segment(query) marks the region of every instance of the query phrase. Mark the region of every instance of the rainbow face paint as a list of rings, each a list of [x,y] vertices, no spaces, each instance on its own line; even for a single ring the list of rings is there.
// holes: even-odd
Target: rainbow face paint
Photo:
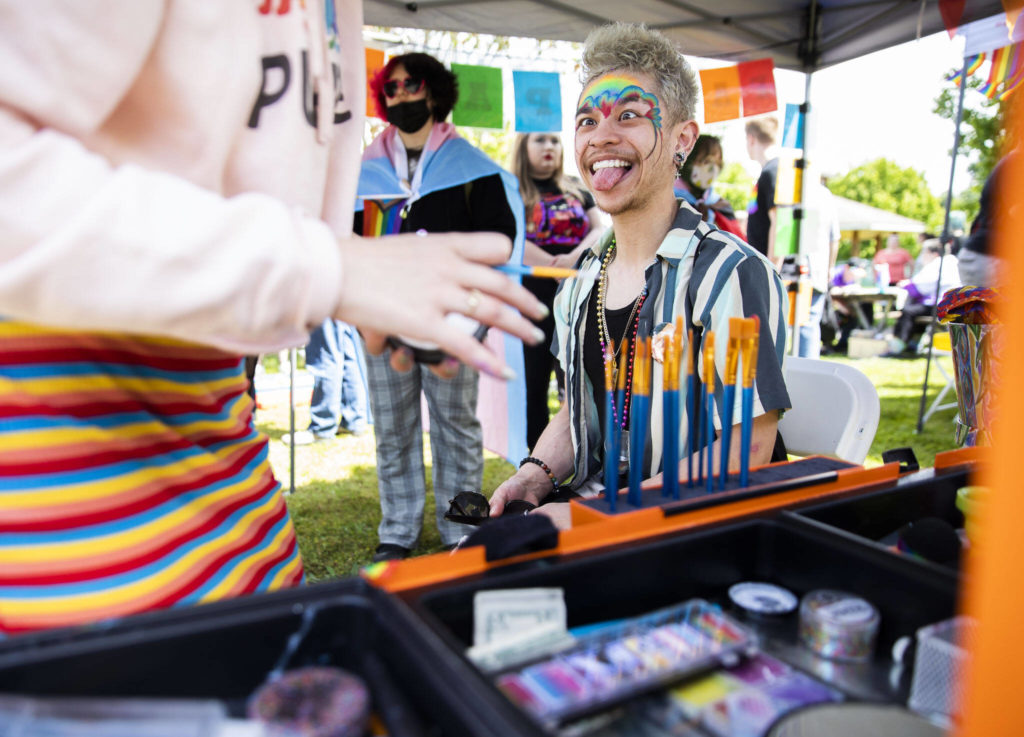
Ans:
[[[595,80],[581,93],[581,100],[576,115],[587,114],[598,109],[606,118],[610,117],[615,107],[636,102],[648,105],[648,110],[642,114],[651,121],[656,133],[660,135],[662,124],[660,105],[657,96],[645,90],[637,78],[621,73],[609,73]]]

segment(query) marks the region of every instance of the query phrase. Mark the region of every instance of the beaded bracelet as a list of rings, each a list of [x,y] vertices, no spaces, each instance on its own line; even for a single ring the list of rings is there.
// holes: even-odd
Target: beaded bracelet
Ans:
[[[559,485],[557,478],[548,465],[539,459],[531,456],[527,456],[520,462],[519,467],[521,467],[529,463],[539,466],[545,473],[551,482],[554,489],[557,489]]]

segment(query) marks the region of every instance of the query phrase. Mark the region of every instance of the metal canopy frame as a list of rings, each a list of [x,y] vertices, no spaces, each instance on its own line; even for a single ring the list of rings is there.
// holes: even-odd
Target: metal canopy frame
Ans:
[[[593,28],[611,21],[642,22],[674,39],[687,55],[738,61],[770,56],[778,68],[809,72],[943,30],[944,26],[936,0],[723,0],[708,2],[691,0],[461,0],[364,0],[365,23],[372,25],[458,31],[582,42]],[[961,25],[1002,12],[1001,0],[966,0]]]

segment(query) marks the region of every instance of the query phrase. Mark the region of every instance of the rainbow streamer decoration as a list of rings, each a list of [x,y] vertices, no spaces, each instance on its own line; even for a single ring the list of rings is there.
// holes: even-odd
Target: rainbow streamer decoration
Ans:
[[[1024,53],[1021,48],[1021,44],[1019,43],[1012,46],[1013,52],[1012,57],[1008,64],[1007,76],[1004,83],[1002,92],[998,96],[999,101],[1006,100],[1024,79]]]
[[[1022,66],[1023,62],[1021,50],[1021,44],[1017,43],[995,50],[992,55],[990,71],[987,81],[979,90],[990,99],[1005,100],[1020,83],[1024,74],[1022,74]],[[1002,85],[1002,92],[998,91]]]
[[[367,237],[376,237],[395,234],[400,232],[402,219],[401,214],[406,198],[399,198],[387,200],[381,200],[363,199],[363,229],[362,236]]]
[[[985,51],[980,53],[964,58],[964,69],[954,71],[946,76],[946,81],[952,81],[958,86],[963,83],[964,73],[968,76],[972,75],[984,62],[987,57]]]

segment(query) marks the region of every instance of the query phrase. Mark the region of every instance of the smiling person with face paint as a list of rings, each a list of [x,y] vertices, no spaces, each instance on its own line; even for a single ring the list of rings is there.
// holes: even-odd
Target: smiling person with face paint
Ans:
[[[742,238],[744,234],[736,220],[732,206],[714,191],[713,184],[723,170],[723,154],[720,138],[701,133],[690,154],[679,169],[674,188],[676,197],[683,199],[697,210],[708,223]]]
[[[650,336],[681,315],[699,346],[711,330],[721,335],[715,356],[717,409],[714,424],[721,434],[722,388],[729,318],[756,315],[760,318],[760,349],[757,370],[751,465],[770,461],[775,444],[779,411],[791,406],[782,374],[787,306],[782,283],[771,264],[742,241],[707,224],[690,205],[676,201],[671,184],[699,136],[694,116],[698,94],[693,72],[676,48],[661,34],[636,25],[616,24],[596,30],[587,40],[583,58],[584,86],[576,113],[575,162],[600,208],[611,215],[612,227],[584,257],[579,268],[588,278],[566,280],[555,301],[556,348],[567,379],[567,401],[542,434],[530,459],[525,459],[517,473],[498,488],[491,501],[491,515],[499,514],[513,498],[542,503],[558,482],[584,497],[598,493],[603,459],[604,395],[603,351],[611,343],[632,357],[637,338]],[[643,477],[660,484],[662,448],[661,364],[655,361]],[[569,526],[568,504],[548,504],[537,511],[549,514],[560,527]],[[739,466],[739,425],[724,429],[732,434],[730,469]],[[623,457],[628,458],[628,419],[621,426]],[[681,412],[680,447],[687,447],[687,420]],[[684,336],[684,354],[692,351]],[[738,405],[732,416],[741,417]]]

